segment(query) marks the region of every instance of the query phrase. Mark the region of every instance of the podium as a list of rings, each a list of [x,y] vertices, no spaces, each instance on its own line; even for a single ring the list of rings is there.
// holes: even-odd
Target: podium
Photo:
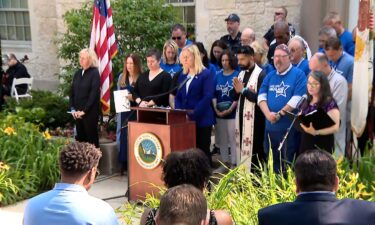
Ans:
[[[163,186],[162,175],[162,162],[168,154],[174,151],[182,151],[187,149],[196,147],[196,137],[195,122],[187,120],[186,111],[161,108],[153,108],[131,107],[132,110],[136,110],[137,116],[137,121],[128,121],[128,157],[129,161],[128,168],[128,197],[129,201],[145,200],[146,193],[158,196],[159,190],[156,186]]]

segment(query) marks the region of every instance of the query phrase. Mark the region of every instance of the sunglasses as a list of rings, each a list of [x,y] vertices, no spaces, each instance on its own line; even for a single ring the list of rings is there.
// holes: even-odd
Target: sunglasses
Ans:
[[[180,36],[178,37],[172,37],[173,40],[181,40],[183,38]]]

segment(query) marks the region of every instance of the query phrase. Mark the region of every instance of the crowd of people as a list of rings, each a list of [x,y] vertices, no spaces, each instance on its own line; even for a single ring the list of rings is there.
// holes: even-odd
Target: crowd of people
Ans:
[[[319,49],[314,53],[304,38],[297,34],[292,24],[287,22],[287,8],[281,7],[275,10],[274,23],[262,38],[256,37],[254,30],[248,26],[240,32],[240,17],[234,13],[225,18],[228,34],[214,41],[208,52],[203,43],[189,40],[184,26],[177,24],[171,28],[171,38],[166,41],[161,52],[157,49],[150,49],[146,57],[147,70],[142,72],[142,59],[134,52],[124,58],[124,68],[118,79],[118,89],[127,89],[131,106],[150,107],[167,107],[186,110],[188,118],[196,123],[196,147],[204,152],[212,164],[212,153],[220,152],[220,161],[231,168],[243,163],[251,170],[267,160],[272,153],[275,172],[283,171],[285,163],[291,163],[300,153],[313,148],[323,149],[338,156],[345,156],[353,139],[350,127],[351,95],[354,61],[353,57],[355,44],[351,33],[345,29],[339,15],[334,12],[329,13],[322,22],[322,27],[319,32]],[[77,140],[92,143],[98,146],[98,140],[93,121],[97,121],[99,103],[98,72],[96,68],[96,57],[87,48],[80,52],[81,69],[74,75],[70,99],[72,114],[77,122]],[[119,157],[123,170],[127,168],[127,122],[135,119],[135,113],[125,111],[117,116],[118,125],[117,134]],[[335,124],[331,126],[317,128],[315,124],[302,123],[299,130],[292,126],[291,114],[308,115],[322,109]],[[359,139],[359,145],[362,151],[367,140]],[[215,143],[211,143],[211,135],[214,130]]]
[[[240,31],[240,17],[234,13],[225,18],[228,34],[213,42],[209,52],[202,43],[189,40],[184,26],[177,24],[172,27],[170,39],[166,41],[161,53],[158,49],[150,49],[146,57],[147,69],[144,73],[140,57],[135,53],[131,53],[124,58],[124,68],[118,79],[118,89],[126,89],[132,106],[149,107],[168,107],[187,111],[187,117],[196,123],[196,149],[168,154],[163,165],[163,179],[168,191],[161,197],[160,208],[144,210],[141,225],[156,224],[233,224],[231,215],[222,210],[209,210],[203,193],[211,173],[212,163],[211,134],[215,132],[215,149],[220,151],[220,161],[228,167],[235,167],[243,163],[252,173],[272,155],[274,172],[281,173],[294,162],[298,197],[294,203],[284,203],[259,210],[259,224],[372,224],[375,219],[375,207],[373,203],[354,200],[337,200],[334,193],[338,190],[337,166],[332,154],[344,156],[353,138],[350,129],[351,95],[355,44],[351,33],[345,29],[339,15],[333,12],[327,15],[319,32],[319,49],[312,51],[305,39],[297,34],[293,24],[287,22],[287,8],[281,7],[275,10],[274,23],[262,38],[256,37],[254,30],[248,27]],[[81,213],[82,217],[67,216],[70,221],[85,219],[86,213],[94,214],[92,224],[113,224],[113,211],[107,210],[108,206],[88,196],[85,192],[92,184],[100,156],[93,146],[98,147],[97,124],[99,112],[99,75],[95,53],[89,49],[83,49],[80,53],[80,64],[82,68],[74,74],[70,99],[72,114],[76,122],[78,144],[69,144],[60,155],[60,167],[62,174],[62,183],[56,185],[55,189],[30,200],[25,213],[25,224],[41,224],[45,222],[60,224],[61,219],[53,216],[58,210],[79,210],[71,205],[77,197],[87,204]],[[137,116],[131,111],[118,114],[118,138],[119,160],[124,171],[127,167],[128,143],[126,124]],[[322,127],[319,121],[293,123],[295,117],[304,118],[319,112],[330,124]],[[47,212],[39,206],[50,204],[63,205]],[[102,211],[93,209],[91,203],[102,205]],[[102,216],[109,220],[105,223],[93,221]],[[359,139],[362,151],[367,140]],[[94,145],[85,145],[78,142],[87,142]],[[48,202],[47,198],[53,198],[55,202]],[[35,216],[44,213],[47,217]],[[84,149],[83,153],[76,148]]]

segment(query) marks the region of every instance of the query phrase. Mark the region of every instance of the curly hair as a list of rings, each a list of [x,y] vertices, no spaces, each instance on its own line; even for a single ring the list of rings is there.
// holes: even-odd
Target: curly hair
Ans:
[[[204,188],[208,181],[211,174],[211,170],[209,162],[207,157],[201,150],[197,149],[192,149],[182,152],[173,152],[168,155],[163,166],[163,173],[162,178],[167,188],[170,188],[178,185],[185,184],[190,184],[201,190]]]
[[[101,151],[93,145],[88,143],[78,142],[72,142],[65,146],[60,153],[59,162],[61,171],[65,173],[71,175],[81,175],[87,172],[93,168],[93,167],[97,166],[102,155]]]

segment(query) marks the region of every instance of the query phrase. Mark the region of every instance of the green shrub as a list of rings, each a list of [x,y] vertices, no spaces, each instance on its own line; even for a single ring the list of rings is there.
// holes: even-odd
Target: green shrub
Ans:
[[[141,1],[127,0],[115,0],[111,2],[113,14],[113,20],[115,28],[115,33],[118,46],[123,50],[125,55],[131,53],[138,53],[144,60],[147,51],[151,48],[155,48],[162,49],[164,43],[170,36],[170,30],[173,24],[178,22],[176,12],[171,5],[167,5],[165,0],[145,0]],[[67,62],[67,66],[64,67],[59,77],[63,82],[59,89],[65,96],[68,95],[73,74],[79,67],[78,53],[82,49],[89,46],[92,18],[92,2],[83,5],[81,9],[74,9],[66,12],[63,17],[67,28],[66,33],[57,37],[56,42],[58,46],[58,52],[59,58]],[[115,80],[117,75],[123,68],[123,56],[118,56],[113,59],[113,73]]]
[[[45,128],[54,129],[58,127],[65,127],[67,123],[72,123],[73,119],[71,115],[66,112],[69,110],[69,100],[49,91],[38,91],[32,90],[31,93],[33,97],[32,99],[21,99],[19,103],[12,99],[7,100],[7,104],[6,111],[12,113],[16,113],[19,117],[23,117],[26,122],[31,122],[37,124],[41,124]]]
[[[210,209],[225,209],[231,214],[236,223],[241,225],[258,224],[257,214],[259,209],[278,203],[294,201],[296,195],[295,191],[296,187],[294,180],[294,175],[290,167],[287,171],[287,176],[278,175],[273,172],[272,163],[271,159],[267,166],[261,169],[258,175],[250,173],[242,166],[238,167],[233,170],[230,170],[228,174],[219,177],[217,184],[211,183],[212,188],[210,192],[206,192],[206,196],[208,203]],[[363,199],[371,201],[375,201],[375,181],[373,180],[366,185],[366,181],[359,177],[358,170],[347,167],[347,161],[339,158],[338,163],[338,174],[340,178],[340,186],[339,190],[336,194],[339,199],[346,198],[350,198]],[[130,203],[125,203],[118,211],[124,221],[128,224],[135,216],[139,218],[144,208]],[[143,205],[147,207],[155,208],[159,205],[159,201],[157,197],[147,195]],[[165,190],[161,187],[161,194]],[[363,167],[370,166],[366,163]]]
[[[28,198],[42,191],[50,189],[59,178],[58,159],[58,152],[65,143],[66,139],[56,139],[52,140],[48,132],[40,132],[39,127],[29,122],[25,122],[23,118],[21,118],[16,115],[5,115],[0,114],[0,161],[6,164],[10,169],[2,172],[0,171],[0,206],[11,204],[17,201]]]

